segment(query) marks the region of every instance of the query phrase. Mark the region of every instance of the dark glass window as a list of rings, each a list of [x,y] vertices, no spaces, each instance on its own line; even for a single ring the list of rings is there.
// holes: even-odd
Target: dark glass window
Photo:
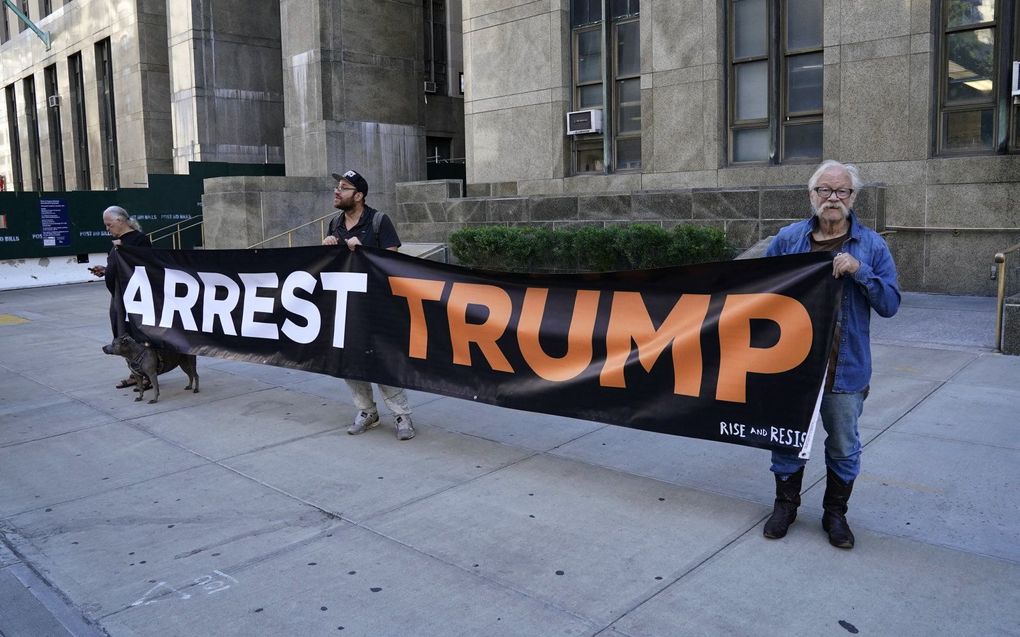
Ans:
[[[62,191],[66,189],[61,118],[59,88],[56,64],[44,68],[44,78],[46,90],[47,106],[47,119],[49,134],[50,159],[54,185],[53,190]]]
[[[119,185],[119,169],[117,147],[116,122],[112,65],[110,40],[106,38],[95,45],[97,80],[97,89],[99,101],[99,118],[102,155],[104,166],[104,186],[108,189],[116,189]]]
[[[27,17],[31,17],[29,10],[29,4],[28,0],[19,0],[18,5],[21,12]],[[25,23],[21,20],[17,18],[18,30],[19,33],[24,31],[27,27]]]
[[[602,6],[604,0],[572,0],[571,5],[571,23],[574,27],[593,24],[601,22],[603,13]]]
[[[28,127],[29,159],[29,165],[32,189],[37,192],[42,191],[42,168],[40,148],[40,135],[38,119],[38,105],[36,101],[36,96],[34,76],[29,76],[23,80],[25,116]]]
[[[728,61],[729,160],[734,163],[752,162],[817,161],[822,155],[823,72],[822,36],[823,0],[729,0]]]
[[[1017,151],[1019,147],[1017,126],[1019,106],[1011,95],[1012,61],[1020,58],[1020,12],[1015,3],[1004,0],[942,0],[938,3],[940,10],[939,70],[937,80],[936,153],[945,155],[960,154],[976,154]]]
[[[573,62],[573,93],[572,110],[596,109],[601,115],[603,131],[572,136],[572,169],[574,173],[602,173],[620,170],[636,170],[641,168],[640,26],[638,0],[572,0],[571,7]],[[607,13],[610,17],[605,23],[601,17]]]
[[[640,37],[638,20],[628,20],[613,24],[615,86],[613,92],[613,101],[614,165],[617,170],[641,169],[641,103],[640,80]]]
[[[426,91],[440,94],[447,95],[448,70],[446,0],[423,0],[425,61],[424,76]]]
[[[447,137],[427,136],[426,141],[427,161],[434,163],[450,159],[452,151],[452,139]]]
[[[639,15],[640,5],[639,0],[611,0],[611,6],[610,17],[614,19]]]
[[[20,137],[16,99],[15,85],[10,83],[5,89],[6,112],[8,124],[8,134],[12,161],[13,181],[13,190],[20,191],[24,190],[22,160],[21,156]]]
[[[71,55],[68,59],[68,71],[69,75],[72,124],[73,133],[76,186],[79,190],[91,190],[91,182],[84,81],[81,53]]]
[[[0,44],[7,42],[11,38],[10,25],[8,18],[8,12],[6,6],[0,2]]]

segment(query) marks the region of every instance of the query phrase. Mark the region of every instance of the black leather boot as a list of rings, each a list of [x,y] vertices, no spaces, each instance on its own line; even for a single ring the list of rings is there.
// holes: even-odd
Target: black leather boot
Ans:
[[[853,481],[845,484],[831,469],[827,469],[827,480],[825,493],[823,499],[823,516],[822,521],[823,529],[827,532],[830,544],[839,548],[851,549],[854,545],[855,539],[845,517],[848,508],[847,504],[853,488]]]
[[[766,538],[777,539],[784,537],[787,533],[789,526],[795,521],[797,510],[801,502],[801,489],[804,472],[804,466],[784,480],[775,473],[776,491],[776,496],[773,513],[765,523],[763,534]]]

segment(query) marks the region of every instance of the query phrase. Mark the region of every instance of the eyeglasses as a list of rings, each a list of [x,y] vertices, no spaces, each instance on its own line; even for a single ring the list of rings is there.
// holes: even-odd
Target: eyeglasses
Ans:
[[[334,189],[337,191],[356,191],[359,189],[352,187],[345,187],[339,186]]]
[[[838,200],[844,200],[850,197],[854,191],[853,189],[845,188],[834,189],[822,186],[823,187],[815,187],[813,190],[818,196],[824,199],[828,199],[834,192]]]

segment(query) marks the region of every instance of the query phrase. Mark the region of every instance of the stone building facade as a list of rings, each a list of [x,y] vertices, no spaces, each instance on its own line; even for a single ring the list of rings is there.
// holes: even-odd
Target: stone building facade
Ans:
[[[806,180],[822,157],[858,164],[865,179],[880,190],[883,217],[905,289],[957,294],[995,294],[989,271],[995,253],[1020,240],[1020,107],[1010,91],[1012,60],[1020,60],[1020,9],[1009,0],[527,0],[463,0],[466,90],[467,196],[502,195],[486,214],[466,203],[411,207],[419,223],[460,224],[459,208],[486,215],[486,223],[513,222],[522,213],[551,223],[608,222],[632,218],[672,225],[677,219],[720,226],[741,246],[773,233],[778,225],[807,214]],[[603,132],[567,135],[566,113],[589,109],[602,112]],[[801,191],[777,209],[771,189]],[[647,200],[676,201],[649,209]],[[575,202],[599,195],[594,205]]]
[[[59,191],[146,187],[149,174],[188,174],[188,162],[223,162],[249,164],[283,163],[283,99],[279,5],[275,2],[251,3],[238,0],[168,2],[152,0],[113,3],[102,0],[26,0],[24,13],[51,38],[49,49],[7,6],[0,9],[0,83],[6,102],[0,109],[0,169],[8,190]]]
[[[0,170],[7,190],[55,191],[144,186],[148,174],[171,172],[171,114],[166,33],[167,22],[163,2],[144,2],[125,11],[124,4],[95,0],[29,0],[19,4],[38,27],[48,33],[52,41],[49,48],[7,7],[0,4],[0,86],[5,98],[0,110]],[[148,46],[145,39],[155,33],[163,46]]]
[[[251,233],[236,226],[256,218],[280,216],[268,225],[290,227],[331,210],[331,172],[355,167],[369,179],[373,205],[392,209],[396,183],[426,178],[426,156],[464,158],[460,3],[443,0],[258,0],[18,0],[16,4],[50,39],[49,47],[8,8],[0,4],[0,171],[7,190],[52,191],[145,187],[148,174],[188,173],[190,162],[284,165],[286,177],[240,179],[217,185],[205,213],[210,248],[238,242]],[[294,206],[274,207],[289,192],[305,214],[286,218]]]
[[[870,187],[859,205],[868,221],[887,230],[905,290],[992,295],[991,258],[1020,237],[1020,106],[1011,89],[1013,62],[1020,59],[1020,8],[1010,0],[270,0],[258,3],[243,0],[17,0],[53,41],[49,50],[5,8],[0,16],[0,169],[9,189],[62,190],[144,186],[148,173],[183,172],[190,161],[285,164],[285,176],[209,179],[203,197],[207,247],[243,247],[331,211],[330,172],[354,166],[371,184],[369,203],[394,215],[408,240],[443,241],[456,228],[478,223],[610,224],[631,222],[712,224],[725,230],[735,246],[747,247],[807,212],[806,179],[821,158],[858,164]],[[466,182],[426,182],[425,157],[466,158]]]

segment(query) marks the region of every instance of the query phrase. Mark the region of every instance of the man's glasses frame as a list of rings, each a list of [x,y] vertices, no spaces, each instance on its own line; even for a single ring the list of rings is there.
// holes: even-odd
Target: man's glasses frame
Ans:
[[[824,186],[820,186],[812,189],[818,196],[824,199],[828,199],[835,192],[837,199],[842,200],[848,199],[853,193],[855,189],[844,188],[834,189]]]

